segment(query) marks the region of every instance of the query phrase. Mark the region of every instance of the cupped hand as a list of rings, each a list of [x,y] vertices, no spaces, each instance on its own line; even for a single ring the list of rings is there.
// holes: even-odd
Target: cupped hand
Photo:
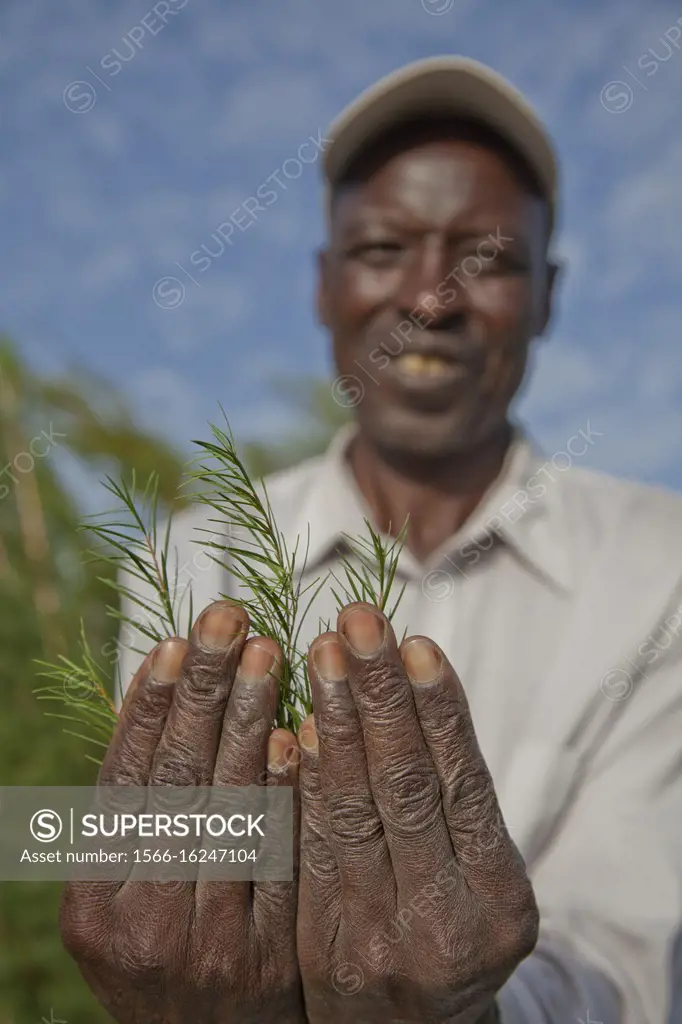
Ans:
[[[495,995],[522,959],[531,952],[537,939],[538,911],[522,859],[506,830],[488,769],[479,749],[462,684],[439,648],[425,637],[409,637],[399,647],[389,622],[376,608],[359,603],[342,609],[335,632],[323,634],[310,646],[309,665],[315,712],[299,730],[302,819],[298,926],[298,952],[309,1022],[455,1022],[465,1024],[496,1019]]]
[[[305,1021],[295,943],[296,883],[214,881],[170,883],[135,880],[134,869],[126,882],[71,882],[65,888],[61,912],[62,939],[100,1002],[119,1024],[233,1024]],[[143,663],[128,691],[115,733],[100,771],[99,786],[201,786],[296,785],[299,751],[293,734],[272,727],[276,712],[281,651],[273,641],[259,637],[247,641],[249,623],[245,611],[227,601],[210,606],[197,620],[189,642],[172,638],[161,643]]]

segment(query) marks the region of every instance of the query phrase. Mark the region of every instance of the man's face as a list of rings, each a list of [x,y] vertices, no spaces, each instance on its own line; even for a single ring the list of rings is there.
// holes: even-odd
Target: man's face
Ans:
[[[361,430],[379,447],[398,454],[438,457],[471,449],[502,428],[508,408],[523,379],[531,339],[543,331],[548,318],[552,273],[546,258],[547,229],[545,205],[526,191],[502,156],[482,145],[447,133],[392,149],[377,160],[363,182],[341,192],[335,204],[329,249],[321,255],[319,298],[320,321],[330,330],[338,375],[360,381],[365,390],[356,410]]]

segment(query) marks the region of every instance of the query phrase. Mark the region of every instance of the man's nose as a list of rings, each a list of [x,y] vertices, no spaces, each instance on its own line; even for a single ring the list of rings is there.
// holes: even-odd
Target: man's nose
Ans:
[[[402,317],[428,323],[432,329],[439,322],[461,317],[466,307],[465,291],[452,276],[455,268],[444,244],[439,239],[429,239],[419,249],[405,267],[398,286],[396,296],[396,305]]]

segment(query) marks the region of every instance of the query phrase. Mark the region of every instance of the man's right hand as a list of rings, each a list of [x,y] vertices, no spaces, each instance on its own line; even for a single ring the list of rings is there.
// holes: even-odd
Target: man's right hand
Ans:
[[[165,883],[129,879],[125,882],[71,882],[65,888],[61,913],[62,940],[98,999],[119,1024],[241,1024],[245,1022],[305,1022],[296,949],[296,883],[221,882]],[[147,657],[131,684],[100,773],[99,785],[134,786],[161,785],[187,786],[271,784],[296,786],[299,751],[294,735],[282,729],[270,730],[276,714],[281,651],[274,641],[260,637],[247,641],[249,622],[244,610],[228,602],[218,602],[204,611],[195,624],[189,641],[166,639]]]

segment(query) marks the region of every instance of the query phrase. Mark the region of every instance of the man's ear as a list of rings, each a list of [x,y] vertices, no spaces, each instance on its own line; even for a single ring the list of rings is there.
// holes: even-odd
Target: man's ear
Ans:
[[[546,268],[546,283],[543,307],[541,313],[539,328],[536,333],[536,336],[541,336],[545,334],[550,323],[553,312],[558,279],[563,275],[565,268],[565,263],[557,260],[548,260]]]
[[[329,258],[327,249],[319,249],[316,254],[317,266],[317,278],[316,295],[317,315],[318,323],[328,329],[330,325],[329,308],[328,277]]]

